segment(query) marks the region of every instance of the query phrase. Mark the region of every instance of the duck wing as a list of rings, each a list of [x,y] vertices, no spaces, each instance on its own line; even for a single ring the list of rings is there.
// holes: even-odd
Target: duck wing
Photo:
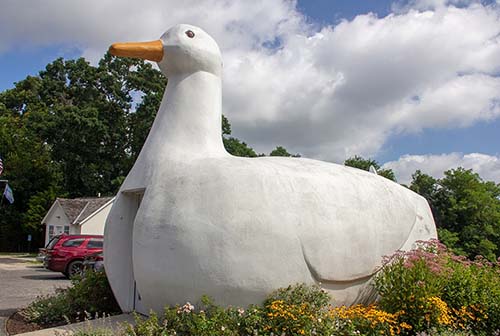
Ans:
[[[380,268],[382,256],[391,254],[405,244],[416,222],[416,195],[406,188],[385,178],[359,170],[338,166],[328,171],[307,176],[307,181],[303,181],[299,178],[294,179],[294,183],[301,186],[297,201],[306,212],[302,212],[297,220],[298,234],[304,258],[313,276],[320,282],[347,282],[371,276]],[[331,171],[342,169],[342,174]]]

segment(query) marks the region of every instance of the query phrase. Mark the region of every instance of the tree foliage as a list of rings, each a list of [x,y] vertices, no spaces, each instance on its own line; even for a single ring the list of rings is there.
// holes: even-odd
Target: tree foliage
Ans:
[[[258,156],[252,148],[248,146],[245,142],[243,142],[236,138],[230,136],[232,131],[230,123],[227,118],[223,114],[222,119],[222,127],[223,143],[225,148],[227,152],[235,156],[246,157],[256,157]]]
[[[224,137],[223,140],[224,146],[227,152],[235,156],[246,157],[256,157],[258,156],[255,151],[244,142],[243,142],[236,138],[232,137]]]
[[[299,154],[295,154],[293,155],[288,152],[283,146],[277,146],[274,150],[270,152],[269,156],[273,156],[290,157],[301,157],[301,155]]]
[[[43,231],[40,225],[32,230],[28,230],[35,219],[39,221],[44,217],[36,216],[44,212],[40,210],[39,205],[49,203],[53,200],[50,194],[59,191],[59,185],[62,178],[57,164],[52,163],[48,144],[41,143],[38,138],[28,131],[28,127],[24,124],[20,117],[10,113],[5,109],[0,107],[0,147],[3,153],[4,171],[2,178],[8,180],[11,187],[14,191],[15,202],[11,205],[7,205],[4,200],[1,208],[0,223],[0,249],[15,250],[22,248],[21,242],[26,242],[26,234],[32,234],[35,239],[40,239]],[[0,187],[2,193],[5,185],[1,182]]]
[[[397,181],[394,172],[390,169],[382,169],[378,162],[372,159],[364,159],[362,156],[356,156],[349,158],[344,161],[344,165],[368,171],[372,165],[376,170],[378,175],[385,177],[393,181]]]
[[[3,205],[0,221],[0,250],[13,250],[21,248],[20,244],[28,233],[34,235],[35,245],[43,242],[43,229],[40,222],[56,196],[76,197],[81,196],[111,195],[115,193],[141,149],[161,100],[167,79],[149,64],[139,60],[114,58],[107,53],[97,66],[92,66],[82,58],[75,60],[58,59],[49,64],[38,76],[30,76],[15,84],[13,88],[0,93],[0,149],[4,158],[5,172],[2,178],[7,179],[14,191],[15,201],[12,206]]]
[[[495,260],[500,254],[500,185],[487,181],[483,181],[474,171],[461,168],[445,171],[443,179],[436,179],[419,171],[413,174],[410,188],[425,197],[431,206],[438,229],[439,237],[446,245],[456,252],[473,257],[477,255],[482,255],[490,260]]]

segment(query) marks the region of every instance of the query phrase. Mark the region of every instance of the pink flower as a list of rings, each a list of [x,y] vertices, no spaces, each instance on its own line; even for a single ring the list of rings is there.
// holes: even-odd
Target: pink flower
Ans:
[[[194,306],[189,302],[185,302],[187,303],[183,305],[184,306],[178,308],[177,312],[178,314],[183,313],[189,313],[193,311],[194,310]]]

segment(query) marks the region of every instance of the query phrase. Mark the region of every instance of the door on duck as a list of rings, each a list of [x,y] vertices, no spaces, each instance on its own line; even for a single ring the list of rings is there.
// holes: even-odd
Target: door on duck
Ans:
[[[142,303],[140,294],[137,288],[136,282],[134,277],[134,288],[133,307],[134,311],[135,311],[142,314],[147,315],[148,313]],[[134,220],[135,222],[135,217],[143,199],[144,191],[136,193],[135,194],[135,205],[134,209],[135,211]]]
[[[140,294],[137,289],[133,266],[133,228],[136,216],[144,193],[144,188],[134,189],[122,190],[118,196],[108,218],[108,222],[105,229],[105,265],[112,288],[116,298],[123,312],[129,312],[136,311],[140,313],[147,313],[143,307]]]

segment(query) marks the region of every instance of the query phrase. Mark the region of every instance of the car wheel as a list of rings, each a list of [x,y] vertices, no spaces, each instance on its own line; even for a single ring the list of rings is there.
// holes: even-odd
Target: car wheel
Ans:
[[[76,275],[82,275],[83,273],[83,262],[79,260],[75,260],[68,264],[67,271],[66,273],[68,278],[71,278],[75,276]]]

